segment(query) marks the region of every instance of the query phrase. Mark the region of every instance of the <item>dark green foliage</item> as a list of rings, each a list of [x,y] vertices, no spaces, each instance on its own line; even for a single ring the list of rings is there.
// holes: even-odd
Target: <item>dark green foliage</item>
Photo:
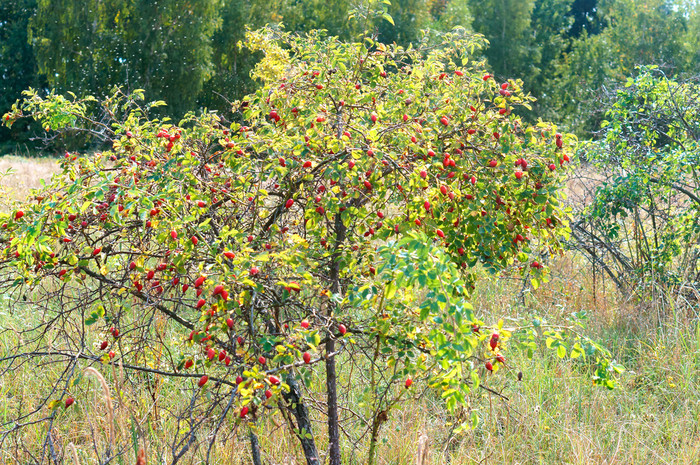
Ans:
[[[568,32],[569,37],[578,38],[584,32],[590,35],[599,33],[601,28],[601,23],[597,15],[597,0],[573,0],[568,16],[572,18],[573,22]]]
[[[192,108],[205,80],[211,73],[211,37],[218,26],[218,1],[202,0],[197,1],[171,0],[117,0],[77,2],[73,0],[40,0],[36,16],[30,21],[30,38],[41,71],[47,75],[50,85],[60,91],[70,90],[78,94],[90,93],[104,96],[115,86],[123,86],[130,89],[144,88],[149,98],[168,100],[173,114],[181,114]]]
[[[21,92],[29,86],[40,87],[44,85],[44,81],[37,73],[37,67],[32,48],[28,42],[27,33],[27,26],[29,19],[36,10],[36,0],[3,0],[0,4],[0,115],[9,111],[13,103],[21,96]],[[21,122],[10,130],[4,127],[0,128],[0,153],[15,150],[20,146],[29,143],[28,138],[29,130],[26,122]]]
[[[475,31],[483,34],[490,43],[486,53],[489,63],[499,78],[521,78],[538,74],[536,68],[539,61],[539,50],[532,46],[531,16],[535,6],[535,0],[471,0],[469,6],[474,17],[473,26]]]

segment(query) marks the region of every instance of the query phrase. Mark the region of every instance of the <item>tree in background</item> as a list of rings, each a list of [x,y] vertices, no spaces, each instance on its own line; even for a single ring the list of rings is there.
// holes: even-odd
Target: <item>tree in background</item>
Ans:
[[[0,3],[0,112],[9,111],[12,105],[20,95],[22,91],[31,86],[37,88],[44,87],[45,83],[37,73],[37,65],[32,48],[28,41],[27,28],[29,20],[36,10],[36,0],[5,0]],[[16,144],[26,142],[26,135],[30,131],[26,122],[21,122],[11,130],[5,127],[0,128],[0,153],[3,153],[2,144],[11,141]]]
[[[78,94],[107,95],[114,86],[123,86],[128,89],[144,88],[149,98],[168,100],[172,114],[181,114],[192,108],[205,80],[211,73],[211,37],[219,24],[218,1],[200,0],[140,0],[133,2],[118,0],[76,2],[72,0],[40,0],[35,17],[30,20],[30,40],[34,48],[40,71],[47,76],[49,84],[58,91],[70,90]]]
[[[535,0],[473,0],[468,4],[474,18],[473,25],[474,30],[484,35],[490,44],[485,53],[489,63],[497,76],[508,78],[520,78],[524,80],[528,77],[537,75],[537,65],[540,60],[539,51],[533,46],[531,20],[533,11],[535,7]]]
[[[669,75],[692,69],[693,61],[687,58],[693,55],[692,45],[687,41],[688,17],[679,9],[666,0],[610,0],[598,3],[597,12],[600,24],[604,25],[598,35],[589,35],[585,32],[572,43],[570,51],[564,54],[555,77],[550,86],[554,95],[549,104],[552,111],[558,113],[564,122],[581,136],[589,136],[597,128],[602,118],[601,104],[602,90],[605,85],[613,87],[635,74],[635,66],[645,64],[656,64]]]
[[[473,18],[469,9],[469,0],[428,0],[428,7],[431,19],[430,27],[435,30],[448,31],[455,27],[463,27],[469,30],[472,29]]]
[[[557,67],[563,54],[570,45],[569,35],[575,23],[570,14],[573,8],[572,0],[537,0],[531,16],[532,32],[530,38],[533,49],[539,50],[537,55],[538,61],[533,69],[534,75],[521,78],[531,82],[527,88],[537,99],[534,105],[535,111],[527,116],[548,117],[554,120],[558,119],[558,115],[550,111],[552,94],[551,90],[555,84]]]
[[[594,35],[600,33],[601,24],[600,19],[597,14],[597,8],[598,0],[573,0],[568,16],[572,18],[573,22],[568,32],[568,36],[574,38],[580,37],[584,32],[589,35]]]

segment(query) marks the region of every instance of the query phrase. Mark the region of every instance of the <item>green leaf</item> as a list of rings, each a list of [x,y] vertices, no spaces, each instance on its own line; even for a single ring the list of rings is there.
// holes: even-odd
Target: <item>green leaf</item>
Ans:
[[[564,345],[559,345],[557,348],[557,353],[558,357],[563,359],[564,358],[566,357],[566,347],[565,349]]]

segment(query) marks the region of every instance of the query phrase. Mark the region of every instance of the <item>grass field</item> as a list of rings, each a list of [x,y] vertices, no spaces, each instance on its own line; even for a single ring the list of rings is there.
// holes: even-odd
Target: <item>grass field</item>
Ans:
[[[545,318],[552,323],[564,323],[572,312],[587,311],[587,334],[604,344],[627,369],[621,377],[619,389],[609,391],[592,385],[587,369],[546,349],[535,352],[533,359],[517,351],[508,352],[511,370],[490,385],[510,398],[507,402],[491,396],[474,400],[483,420],[476,429],[452,436],[449,417],[445,415],[439,398],[431,394],[412,399],[393,411],[382,428],[378,464],[415,464],[419,440],[428,438],[429,464],[652,464],[700,464],[700,327],[694,313],[659,309],[649,303],[640,304],[619,293],[608,283],[599,280],[594,287],[589,263],[572,252],[552,262],[553,280],[527,296],[524,302],[518,298],[519,283],[503,279],[486,280],[475,298],[475,308],[487,320],[490,315]],[[125,381],[118,369],[102,366],[114,408],[114,444],[130,444],[134,424],[143,434],[147,463],[171,463],[165,447],[177,428],[163,413],[189,401],[188,391],[164,383],[154,390],[152,380],[136,377]],[[108,406],[102,389],[95,379],[83,384],[84,396],[54,424],[56,445],[67,453],[69,464],[100,464],[93,444],[104,445],[108,440]],[[28,405],[35,404],[48,387],[52,372],[60,366],[47,367],[39,376],[29,365],[10,376],[0,377],[0,424],[5,423],[10,407],[20,400]],[[277,413],[257,426],[264,464],[304,464],[297,440]],[[57,168],[52,162],[12,159],[0,160],[0,167],[11,166],[19,171],[4,187],[11,189],[16,197],[26,195],[27,189]],[[224,431],[213,449],[214,464],[249,464],[247,431]],[[14,333],[32,319],[30,307],[20,312],[9,312],[4,295],[0,302],[0,353],[5,353],[15,344]],[[40,448],[44,430],[28,426],[21,437],[25,444]],[[366,464],[361,446],[358,450],[344,443],[345,464]],[[186,455],[181,463],[201,463],[207,451],[199,448]],[[12,457],[0,450],[0,464],[22,463],[26,458]],[[310,400],[322,396],[320,374],[318,384],[307,391]],[[323,425],[319,423],[317,440],[322,452],[326,448]],[[163,337],[182,337],[165,325]],[[520,369],[524,375],[520,383],[513,375]],[[347,375],[340,360],[340,377]]]
[[[42,158],[27,158],[12,156],[0,157],[0,210],[8,201],[19,200],[26,198],[32,188],[38,188],[42,179],[47,180],[55,173],[60,171],[57,160]]]

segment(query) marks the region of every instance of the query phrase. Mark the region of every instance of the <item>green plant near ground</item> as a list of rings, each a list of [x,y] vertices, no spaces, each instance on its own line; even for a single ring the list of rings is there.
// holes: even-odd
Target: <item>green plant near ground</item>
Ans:
[[[540,339],[561,358],[580,359],[592,382],[611,388],[621,368],[606,351],[583,335],[577,325],[509,324],[494,314],[480,314],[469,302],[478,272],[524,274],[535,287],[548,279],[546,256],[559,251],[570,230],[561,192],[574,140],[546,122],[529,127],[511,111],[529,102],[517,81],[497,83],[471,55],[481,42],[460,29],[444,35],[428,35],[418,48],[387,47],[367,36],[362,43],[343,43],[316,33],[303,37],[267,29],[249,34],[248,47],[264,54],[255,71],[262,88],[236,105],[239,121],[228,123],[215,114],[189,114],[177,125],[148,116],[161,102],[144,105],[142,91],[127,96],[119,90],[103,101],[29,92],[4,118],[7,125],[26,117],[36,118],[47,130],[93,132],[111,140],[111,150],[85,155],[66,153],[60,176],[33,196],[33,200],[0,217],[0,286],[14,312],[31,307],[36,317],[15,331],[15,345],[0,359],[4,377],[43,363],[53,368],[33,408],[10,404],[0,439],[13,452],[57,459],[53,425],[65,419],[80,391],[85,366],[111,366],[130,374],[128,382],[147,384],[149,391],[185,392],[186,402],[160,407],[175,431],[159,449],[174,464],[187,454],[200,453],[231,433],[249,436],[252,462],[261,463],[259,443],[269,419],[279,419],[295,436],[308,464],[320,463],[318,416],[327,424],[328,463],[340,464],[344,441],[367,444],[360,454],[374,464],[387,418],[411,393],[428,389],[441,399],[458,432],[484,422],[471,404],[484,393],[503,396],[487,384],[503,375],[511,345],[535,356]],[[123,456],[145,433],[133,414],[131,442],[109,440],[94,451],[101,463]],[[357,408],[340,403],[338,359],[352,367],[344,386],[361,383]],[[322,372],[326,403],[315,404],[303,392]],[[41,443],[16,445],[23,427],[34,428]]]

